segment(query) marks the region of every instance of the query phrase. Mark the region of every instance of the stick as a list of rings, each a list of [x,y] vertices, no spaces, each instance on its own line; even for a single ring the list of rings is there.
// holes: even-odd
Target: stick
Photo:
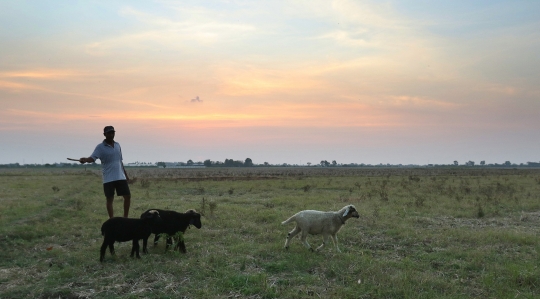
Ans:
[[[80,162],[80,159],[68,158],[67,159],[67,160]]]

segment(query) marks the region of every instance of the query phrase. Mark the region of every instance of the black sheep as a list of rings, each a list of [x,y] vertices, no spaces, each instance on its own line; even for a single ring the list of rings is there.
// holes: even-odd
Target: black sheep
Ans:
[[[145,212],[141,215],[141,218],[146,217],[149,212],[153,210],[158,211],[162,220],[159,224],[153,226],[152,231],[155,235],[154,242],[154,247],[160,238],[160,234],[164,233],[168,235],[166,248],[169,248],[172,243],[172,237],[179,232],[185,233],[186,229],[193,224],[196,228],[200,229],[202,225],[200,219],[201,215],[194,210],[190,209],[184,213],[168,210],[152,209]],[[186,247],[183,238],[180,237],[174,249],[186,254]]]
[[[140,219],[131,218],[115,217],[109,219],[103,223],[101,230],[104,240],[100,252],[100,261],[103,262],[107,246],[109,247],[111,255],[114,255],[114,242],[124,242],[132,240],[132,244],[131,257],[133,257],[135,252],[137,258],[140,258],[138,240],[143,239],[143,253],[148,253],[147,246],[147,242],[148,238],[152,232],[152,227],[161,222],[161,219],[158,211],[152,210]]]

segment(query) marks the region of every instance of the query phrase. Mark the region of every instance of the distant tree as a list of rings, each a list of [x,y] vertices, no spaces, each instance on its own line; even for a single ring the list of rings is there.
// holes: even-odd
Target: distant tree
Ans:
[[[157,162],[157,166],[160,167],[166,168],[166,163],[164,162]]]
[[[457,160],[455,160],[454,163],[455,166],[458,166],[459,165]]]
[[[189,159],[186,164],[189,166],[192,166],[194,164],[192,160],[190,159]]]
[[[511,166],[511,162],[509,161],[505,161],[504,165],[507,166]]]
[[[244,164],[245,167],[252,167],[253,165],[252,159],[250,158],[246,158]]]
[[[265,167],[266,166],[269,166],[269,163],[268,162],[264,162]]]
[[[336,160],[333,160],[332,162],[332,166],[335,166],[333,167],[337,166],[337,164]]]
[[[320,162],[321,166],[328,167],[330,164],[327,160],[323,160]]]
[[[485,165],[485,161],[483,159],[481,162],[480,160],[480,165],[484,166]]]
[[[205,160],[203,164],[207,167],[211,167],[212,165],[212,161],[210,159],[206,159],[208,160]]]
[[[310,166],[311,164],[311,162],[307,162],[307,165]]]
[[[225,159],[224,166],[227,167],[239,167],[244,166],[244,163],[242,161],[238,160],[229,159]]]

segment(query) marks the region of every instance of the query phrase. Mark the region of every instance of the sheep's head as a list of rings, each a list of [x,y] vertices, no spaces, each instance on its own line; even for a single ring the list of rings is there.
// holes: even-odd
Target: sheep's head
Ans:
[[[151,210],[145,213],[144,213],[142,218],[146,220],[151,220],[149,221],[157,222],[161,221],[161,218],[158,211],[156,210]]]
[[[359,214],[354,205],[349,205],[344,208],[345,210],[343,214],[343,217],[346,218],[354,217],[355,218],[359,218]]]
[[[191,216],[189,225],[194,225],[194,226],[199,229],[202,227],[202,224],[200,219],[201,215],[194,210],[192,209],[185,211],[185,214]]]

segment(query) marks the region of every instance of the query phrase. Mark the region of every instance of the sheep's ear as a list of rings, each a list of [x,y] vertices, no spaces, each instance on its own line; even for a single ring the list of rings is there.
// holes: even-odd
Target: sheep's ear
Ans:
[[[343,217],[346,217],[348,215],[350,208],[350,206],[348,206],[343,215]]]

